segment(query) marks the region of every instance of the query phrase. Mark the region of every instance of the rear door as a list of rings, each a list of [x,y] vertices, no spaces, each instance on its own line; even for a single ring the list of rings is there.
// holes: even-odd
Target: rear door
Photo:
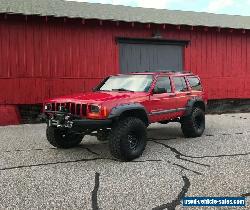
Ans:
[[[150,118],[150,122],[156,122],[165,120],[172,119],[173,114],[173,110],[175,106],[175,96],[172,89],[171,82],[170,78],[167,76],[162,76],[158,77],[152,94],[150,97],[150,106],[151,108],[149,118]]]
[[[191,92],[188,86],[187,81],[186,81],[184,76],[173,76],[172,79],[174,89],[176,97],[175,95],[176,102],[175,100],[175,103],[176,107],[175,107],[177,111],[175,117],[179,117],[183,115],[185,111],[187,104],[187,103],[191,96]]]

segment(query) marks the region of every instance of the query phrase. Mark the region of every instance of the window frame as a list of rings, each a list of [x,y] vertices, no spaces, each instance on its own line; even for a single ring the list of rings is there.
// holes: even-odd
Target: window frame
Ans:
[[[152,94],[156,95],[167,94],[172,94],[174,92],[173,85],[172,81],[171,76],[165,75],[160,75],[155,78],[155,83],[153,85],[152,90]],[[158,93],[154,93],[154,91],[156,87],[157,83],[159,79],[160,78],[164,78],[164,77],[169,79],[170,86],[171,90],[171,92]]]
[[[174,91],[179,93],[183,93],[188,92],[191,90],[190,87],[190,86],[186,78],[186,76],[181,76],[183,75],[178,76],[174,76],[173,74],[172,78],[171,78],[173,83],[172,84],[173,88],[174,86]],[[186,86],[186,90],[184,91],[177,91],[176,89],[176,85],[174,79],[175,78],[180,78],[180,77],[184,79]]]
[[[186,79],[189,85],[191,91],[203,91],[203,87],[201,81],[201,79],[197,76],[194,75],[190,76],[186,76]],[[201,90],[194,90],[192,87],[190,82],[188,78],[194,78],[198,79],[199,83],[200,81]]]

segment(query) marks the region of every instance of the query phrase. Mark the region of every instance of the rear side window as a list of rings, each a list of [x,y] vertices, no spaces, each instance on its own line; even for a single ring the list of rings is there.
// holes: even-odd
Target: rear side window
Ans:
[[[167,93],[171,93],[172,91],[171,87],[170,78],[168,77],[159,77],[157,80],[154,90],[155,95],[156,94]]]
[[[196,77],[187,77],[187,78],[192,89],[192,90],[201,91],[202,91],[202,88],[200,80]]]
[[[174,84],[175,86],[175,90],[178,92],[183,92],[188,91],[188,88],[184,77],[173,77]]]

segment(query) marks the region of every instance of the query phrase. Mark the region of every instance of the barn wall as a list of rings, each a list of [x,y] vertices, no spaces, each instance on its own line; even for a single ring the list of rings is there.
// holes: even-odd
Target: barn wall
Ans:
[[[121,23],[117,26],[115,22],[104,22],[100,26],[100,22],[95,20],[87,21],[83,24],[81,20],[72,20],[60,18],[53,18],[29,17],[10,15],[6,17],[2,15],[0,17],[0,104],[31,104],[40,103],[46,98],[76,92],[89,90],[99,82],[105,76],[119,72],[119,47],[115,40],[116,36],[127,37],[150,38],[155,31],[159,30],[163,38],[172,39],[190,40],[191,44],[185,49],[185,68],[199,75],[203,80],[209,99],[242,98],[250,98],[250,32],[243,33],[239,30],[230,32],[229,30],[223,29],[219,32],[215,29],[209,28],[206,32],[203,27],[191,29],[183,26],[180,30],[174,26],[166,26],[166,30],[160,26],[152,25],[150,26],[141,24]]]

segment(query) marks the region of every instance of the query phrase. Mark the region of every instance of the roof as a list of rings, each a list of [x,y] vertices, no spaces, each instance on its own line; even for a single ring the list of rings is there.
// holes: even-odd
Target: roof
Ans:
[[[29,15],[64,17],[75,18],[91,19],[110,20],[114,21],[137,22],[144,23],[167,24],[179,25],[202,26],[227,28],[244,29],[250,29],[250,16],[226,15],[201,12],[178,11],[162,9],[153,9],[134,7],[93,3],[78,2],[59,0],[0,0],[0,13],[20,14]]]

